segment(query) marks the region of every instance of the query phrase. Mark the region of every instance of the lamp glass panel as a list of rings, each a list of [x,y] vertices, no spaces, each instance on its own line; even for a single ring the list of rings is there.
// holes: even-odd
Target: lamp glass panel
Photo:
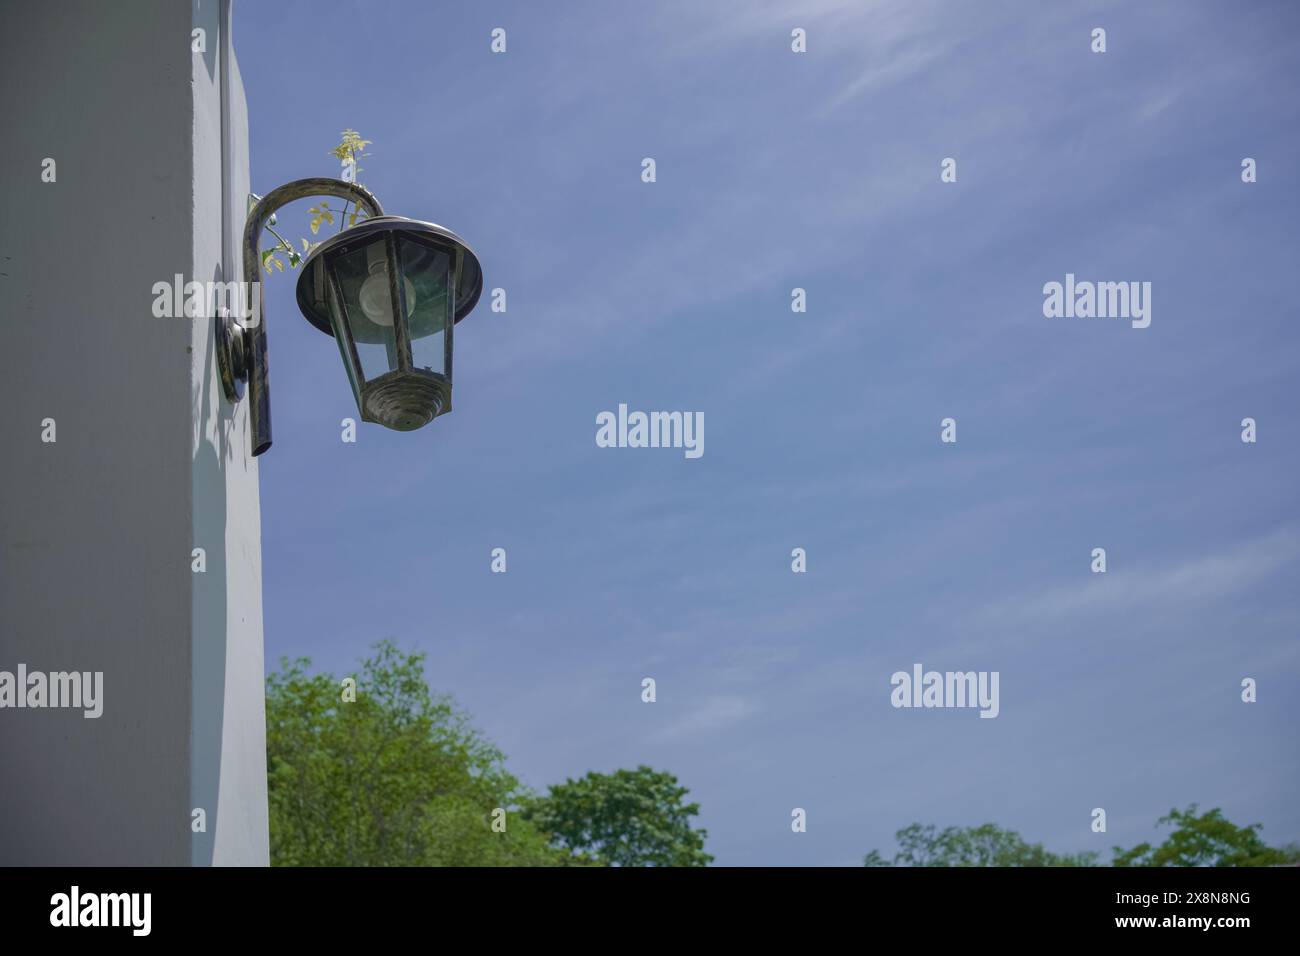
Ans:
[[[347,319],[362,367],[360,371],[365,380],[371,380],[399,367],[396,338],[393,324],[395,310],[392,303],[385,240],[382,233],[365,245],[335,256],[330,263],[338,278],[346,308]],[[411,288],[407,286],[409,307]]]
[[[338,301],[331,287],[326,293],[331,325],[347,374],[355,398],[360,402],[360,375],[354,364],[345,323],[338,307]]]
[[[451,312],[452,302],[447,293],[451,260],[448,252],[404,237],[399,243],[403,274],[405,278],[413,368],[446,375],[446,334],[452,320]]]

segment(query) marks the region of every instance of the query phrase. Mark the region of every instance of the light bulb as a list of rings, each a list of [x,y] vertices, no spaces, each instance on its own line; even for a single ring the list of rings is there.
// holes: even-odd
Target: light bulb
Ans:
[[[370,276],[362,283],[359,293],[359,301],[363,312],[374,324],[385,327],[392,327],[393,322],[392,308],[390,304],[390,283],[386,260],[370,264],[369,268]],[[415,287],[409,278],[404,278],[404,287],[406,306],[406,314],[408,318],[413,314],[416,303]]]

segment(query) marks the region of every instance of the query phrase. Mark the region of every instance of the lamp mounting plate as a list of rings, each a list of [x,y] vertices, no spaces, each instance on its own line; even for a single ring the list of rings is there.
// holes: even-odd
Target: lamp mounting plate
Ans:
[[[249,376],[246,330],[230,315],[218,315],[215,321],[215,344],[218,373],[226,399],[232,403],[238,402],[244,395]]]

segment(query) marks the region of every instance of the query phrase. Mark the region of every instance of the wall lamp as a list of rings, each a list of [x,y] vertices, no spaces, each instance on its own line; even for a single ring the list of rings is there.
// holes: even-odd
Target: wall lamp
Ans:
[[[259,246],[262,229],[278,208],[298,199],[323,195],[354,201],[369,217],[316,246],[302,264],[296,288],[297,305],[311,325],[335,337],[361,418],[402,432],[420,428],[451,409],[453,335],[454,325],[471,312],[481,295],[483,280],[479,261],[468,245],[452,231],[431,223],[385,214],[378,200],[365,187],[338,179],[310,178],[287,183],[266,194],[249,212],[243,239],[243,285],[248,313],[261,318],[250,328],[225,315],[217,317],[215,332],[218,370],[225,395],[233,404],[242,398],[246,385],[250,404],[250,438],[252,455],[260,455],[272,446],[264,298],[259,277]],[[255,312],[250,297],[259,296]]]

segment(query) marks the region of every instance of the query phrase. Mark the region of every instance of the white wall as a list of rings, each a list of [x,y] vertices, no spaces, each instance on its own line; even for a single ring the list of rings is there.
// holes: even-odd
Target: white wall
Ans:
[[[0,864],[266,864],[267,851],[257,466],[247,457],[246,410],[222,402],[211,352],[211,320],[153,317],[153,284],[178,274],[203,281],[219,278],[229,257],[222,244],[221,27],[219,2],[61,0],[58,4],[4,3],[0,8],[0,107],[9,135],[4,165],[6,206],[0,222],[0,669],[103,671],[104,715],[88,720],[77,710],[0,708]],[[241,230],[247,184],[247,135],[242,90],[232,69],[227,199]],[[209,29],[207,55],[190,53],[191,23]],[[195,545],[207,548],[207,573],[192,574],[189,554]],[[207,810],[207,834],[191,833],[191,809]],[[41,182],[43,158],[57,161],[57,182]],[[45,418],[56,420],[57,442],[40,441]]]
[[[193,544],[207,550],[207,573],[193,576],[191,742],[192,802],[207,811],[208,833],[194,835],[191,858],[195,865],[267,865],[269,856],[266,787],[264,670],[261,593],[260,519],[257,460],[249,455],[248,402],[228,405],[217,382],[211,321],[194,323],[191,359]],[[249,192],[247,107],[232,44],[230,2],[194,0],[194,27],[205,30],[210,40],[207,57],[193,57],[193,190],[196,228],[193,233],[193,276],[223,281],[241,279],[241,241]],[[223,148],[222,95],[227,113]]]

